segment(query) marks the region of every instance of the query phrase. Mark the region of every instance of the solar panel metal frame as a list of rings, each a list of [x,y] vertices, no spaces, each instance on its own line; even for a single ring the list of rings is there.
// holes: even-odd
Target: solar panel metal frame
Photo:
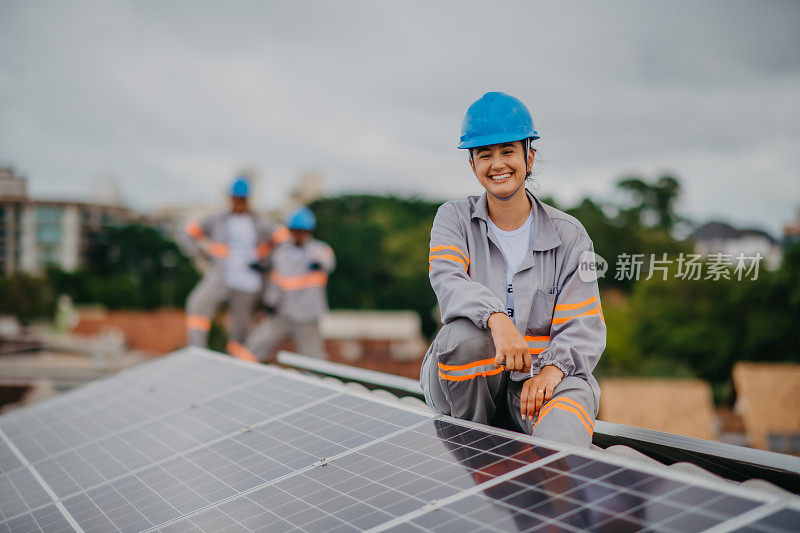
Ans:
[[[287,375],[315,386],[364,399],[373,402],[420,415],[425,418],[421,421],[355,447],[347,449],[331,457],[296,470],[257,486],[148,529],[154,531],[186,518],[216,507],[227,501],[316,468],[383,441],[428,421],[440,420],[518,441],[554,449],[556,453],[530,464],[437,501],[424,505],[418,509],[374,527],[373,531],[383,531],[395,525],[405,523],[414,518],[488,488],[571,454],[637,471],[648,473],[689,485],[702,487],[724,494],[747,498],[760,502],[758,506],[715,527],[712,531],[729,531],[741,526],[753,523],[781,509],[800,509],[800,497],[772,494],[736,485],[720,480],[698,476],[655,465],[650,465],[631,459],[591,450],[570,448],[561,444],[544,441],[530,436],[440,415],[396,401],[381,398],[367,392],[355,391],[340,384],[332,384],[320,379],[281,369],[258,366],[236,360],[228,360],[228,364],[243,365],[249,370],[273,375]],[[44,509],[51,505],[55,506],[75,530],[82,531],[81,527],[47,483],[4,432],[0,428],[0,438],[49,495],[52,500],[36,509]],[[190,354],[219,361],[221,356],[205,350],[190,348],[172,354]],[[281,417],[278,416],[259,422],[259,427]],[[130,372],[144,372],[148,369],[140,366]],[[297,408],[298,412],[309,405],[304,405]]]

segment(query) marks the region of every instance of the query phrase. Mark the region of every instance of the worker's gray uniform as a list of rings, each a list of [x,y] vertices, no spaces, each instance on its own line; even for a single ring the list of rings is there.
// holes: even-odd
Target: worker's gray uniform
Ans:
[[[325,359],[326,355],[319,329],[319,321],[328,308],[326,289],[328,277],[335,267],[335,257],[331,248],[326,244],[313,238],[308,240],[301,246],[297,246],[291,239],[276,247],[271,257],[272,267],[264,298],[265,304],[275,309],[275,314],[258,325],[247,339],[246,347],[258,360],[265,361],[284,340],[291,337],[298,353]]]
[[[579,263],[593,259],[593,245],[584,228],[575,218],[540,202],[526,191],[532,203],[533,219],[529,252],[513,276],[514,318],[518,329],[525,337],[532,355],[532,374],[536,374],[545,365],[554,365],[563,371],[565,376],[534,421],[523,420],[520,411],[521,383],[531,375],[518,372],[509,373],[494,367],[495,352],[487,321],[491,313],[506,312],[506,264],[495,235],[489,230],[486,194],[444,204],[439,208],[432,227],[430,247],[430,280],[438,299],[444,324],[425,356],[421,371],[421,385],[428,405],[438,412],[482,423],[491,423],[500,409],[508,409],[512,421],[518,429],[546,439],[587,446],[591,443],[594,420],[599,407],[600,389],[592,373],[605,346],[606,330],[596,280],[578,272]]]
[[[214,315],[221,304],[227,301],[230,321],[229,342],[229,351],[245,341],[255,307],[261,293],[261,288],[253,293],[229,288],[225,283],[224,275],[226,258],[228,257],[230,240],[228,218],[233,213],[224,213],[205,218],[200,223],[192,221],[186,225],[184,238],[181,243],[189,256],[202,256],[209,261],[201,280],[188,296],[186,307],[188,340],[190,345],[206,347],[208,332]],[[266,265],[270,252],[274,246],[288,237],[288,229],[252,215],[256,234],[256,254],[259,261]]]

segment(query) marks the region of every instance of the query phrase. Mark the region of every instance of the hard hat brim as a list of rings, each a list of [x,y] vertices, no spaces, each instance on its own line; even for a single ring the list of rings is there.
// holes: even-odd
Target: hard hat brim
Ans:
[[[538,132],[534,130],[528,135],[511,134],[506,132],[476,137],[459,143],[458,146],[459,149],[467,149],[523,140],[530,137],[533,140],[539,139]]]

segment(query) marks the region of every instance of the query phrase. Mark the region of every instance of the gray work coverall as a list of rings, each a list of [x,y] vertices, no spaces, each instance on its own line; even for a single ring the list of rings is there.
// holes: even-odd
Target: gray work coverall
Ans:
[[[258,325],[247,339],[246,347],[258,360],[265,361],[284,340],[291,337],[299,354],[321,358],[327,358],[319,328],[319,320],[328,309],[326,290],[328,276],[335,267],[335,257],[333,251],[326,243],[311,238],[301,246],[296,246],[291,239],[276,247],[272,255],[272,268],[264,299],[268,306],[275,308],[276,313]]]
[[[605,347],[606,331],[596,280],[584,281],[578,272],[579,262],[593,252],[593,245],[584,228],[577,219],[537,200],[530,192],[526,191],[532,203],[533,217],[530,246],[527,255],[513,276],[514,318],[517,328],[528,343],[532,359],[532,373],[508,372],[494,366],[495,349],[486,323],[491,313],[506,312],[506,264],[495,236],[487,226],[488,215],[486,194],[444,204],[439,208],[432,227],[430,246],[430,280],[439,302],[443,325],[425,356],[421,371],[421,385],[428,405],[438,412],[460,418],[488,424],[505,408],[515,428],[541,438],[589,447],[599,403],[600,389],[592,373]],[[520,412],[521,383],[547,365],[553,365],[564,371],[564,378],[533,422],[523,419]]]
[[[184,250],[191,256],[202,256],[210,261],[201,280],[188,296],[186,306],[188,341],[191,346],[206,347],[208,332],[214,315],[221,304],[228,301],[230,320],[229,342],[226,351],[237,357],[248,359],[243,345],[248,333],[255,306],[261,293],[261,288],[253,293],[232,289],[226,286],[224,277],[226,257],[228,257],[230,240],[228,220],[231,212],[208,217],[199,222],[190,221],[185,227],[185,237],[182,243]],[[253,216],[256,235],[256,255],[259,262],[266,262],[273,248],[288,238],[289,234],[286,228]]]

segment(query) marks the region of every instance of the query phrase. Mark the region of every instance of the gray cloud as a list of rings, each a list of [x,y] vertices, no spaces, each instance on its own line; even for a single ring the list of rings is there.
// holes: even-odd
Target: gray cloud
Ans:
[[[277,205],[301,170],[319,169],[330,192],[365,190],[452,199],[479,190],[456,146],[461,115],[468,104],[487,90],[505,90],[527,101],[542,134],[540,176],[542,192],[569,203],[588,193],[611,197],[614,180],[626,172],[654,176],[668,170],[682,178],[687,192],[683,206],[696,218],[716,216],[777,231],[800,204],[800,104],[800,5],[788,2],[580,2],[567,5],[523,2],[79,2],[6,1],[0,4],[0,157],[28,173],[34,195],[88,195],[96,178],[109,172],[121,181],[124,194],[137,208],[215,201],[235,171],[242,165],[256,166],[261,174],[260,202]]]

